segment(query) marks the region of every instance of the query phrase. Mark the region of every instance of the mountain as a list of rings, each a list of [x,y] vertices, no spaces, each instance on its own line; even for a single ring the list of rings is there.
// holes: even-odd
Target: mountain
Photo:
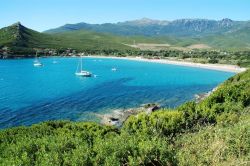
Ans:
[[[169,24],[169,21],[154,20],[152,19],[147,18],[143,18],[141,19],[135,20],[123,22],[118,22],[117,24],[121,25],[125,25],[140,26],[146,26],[155,25],[164,26]]]
[[[100,33],[86,30],[76,30],[62,33],[52,34],[41,33],[28,28],[24,26],[19,22],[10,26],[0,29],[0,49],[5,46],[10,47],[16,53],[20,53],[20,54],[34,51],[34,48],[42,48],[61,49],[65,49],[70,48],[78,50],[107,50],[111,49],[122,50],[133,50],[136,49],[130,46],[135,41],[142,43],[163,43],[160,40],[151,38],[136,36],[130,37],[118,36],[104,33]]]
[[[58,45],[58,42],[56,41],[60,40],[60,39],[48,34],[40,33],[31,29],[27,28],[24,26],[19,22],[10,26],[0,29],[0,45],[5,46],[11,47],[28,48],[40,47],[41,48],[47,48],[54,47]]]
[[[65,26],[59,31],[51,33],[41,33],[28,28],[24,26],[19,22],[7,27],[0,29],[0,51],[5,46],[9,47],[13,54],[32,54],[36,48],[63,50],[70,48],[81,51],[88,50],[136,50],[140,49],[147,50],[178,49],[182,50],[199,49],[207,49],[211,48],[218,49],[250,49],[250,22],[238,22],[228,19],[224,19],[220,21],[203,20],[199,19],[194,20],[186,19],[177,20],[170,22],[154,20],[143,18],[145,19],[118,23],[114,25],[122,28],[114,28],[113,24],[107,24],[95,25],[83,23],[78,24]],[[87,26],[96,26],[100,29],[82,28],[78,28]],[[160,35],[157,27],[162,27],[161,33],[166,32],[165,35]],[[107,32],[100,32],[103,26],[105,27]],[[153,34],[151,33],[158,34],[151,36],[145,34]],[[132,33],[129,28],[134,28]],[[197,35],[192,35],[195,31]],[[134,36],[133,34],[142,34]],[[171,35],[172,32],[175,35]]]
[[[234,21],[230,19],[226,18],[218,21],[214,20],[202,19],[182,19],[171,21],[166,21],[154,20],[146,18],[142,18],[144,19],[122,22],[115,23],[95,24],[82,23],[72,24],[67,24],[63,26],[45,31],[45,33],[58,33],[79,30],[83,29],[98,32],[112,33],[112,34],[128,36],[138,35],[147,36],[166,36],[183,37],[187,36],[188,37],[201,37],[213,34],[223,34],[243,28],[244,28],[250,25],[250,22],[246,21]]]
[[[105,33],[101,33],[85,30],[76,30],[67,32],[51,34],[41,33],[28,28],[24,26],[19,22],[10,26],[0,29],[0,48],[6,46],[10,47],[12,50],[14,49],[16,53],[29,52],[33,52],[35,48],[41,48],[64,49],[71,48],[79,50],[96,50],[103,49],[132,50],[136,48],[132,46],[135,42],[138,43],[166,44],[166,40],[171,44],[180,44],[184,42],[173,38],[164,38],[164,39],[148,37],[138,36],[130,36],[128,37],[113,35]]]

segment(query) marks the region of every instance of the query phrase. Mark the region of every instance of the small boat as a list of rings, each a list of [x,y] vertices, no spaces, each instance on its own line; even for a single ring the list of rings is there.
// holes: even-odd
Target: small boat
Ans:
[[[113,71],[117,71],[117,69],[115,68],[110,69]]]
[[[83,70],[82,67],[82,56],[80,59],[80,63],[78,63],[77,69],[75,73],[75,75],[85,77],[91,77],[92,75],[92,73],[88,71]]]
[[[54,56],[52,63],[55,64],[59,63],[58,62],[58,60],[57,62]]]
[[[36,67],[40,67],[44,65],[42,63],[38,61],[34,61],[34,64],[32,64]]]
[[[37,51],[36,53],[36,58],[33,64],[35,67],[40,67],[44,65],[39,61],[37,55]]]
[[[87,71],[82,70],[80,71],[75,73],[75,75],[85,77],[90,77],[93,75],[91,73]]]

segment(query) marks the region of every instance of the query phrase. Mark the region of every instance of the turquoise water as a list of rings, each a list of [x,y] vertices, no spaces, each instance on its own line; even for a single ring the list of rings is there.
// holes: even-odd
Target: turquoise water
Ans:
[[[42,121],[64,119],[77,121],[84,120],[93,120],[95,113],[100,113],[107,112],[114,109],[137,107],[142,104],[156,102],[165,107],[175,107],[189,100],[193,99],[195,94],[208,91],[234,74],[225,72],[163,64],[124,60],[96,58],[84,58],[84,69],[93,72],[98,77],[86,78],[81,78],[74,75],[79,58],[56,58],[57,64],[52,63],[55,58],[44,58],[40,61],[45,65],[41,68],[32,66],[34,59],[4,60],[0,60],[0,128],[3,128],[22,125],[30,125]],[[116,72],[110,71],[114,66],[118,69]]]

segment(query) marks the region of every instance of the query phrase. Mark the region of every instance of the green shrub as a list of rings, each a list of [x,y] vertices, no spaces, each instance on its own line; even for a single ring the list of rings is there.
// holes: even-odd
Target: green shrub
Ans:
[[[239,114],[235,112],[226,112],[224,113],[223,113],[220,115],[216,117],[216,122],[220,125],[221,125],[225,126],[234,124],[238,122],[239,120]]]
[[[116,137],[114,137],[111,139],[100,139],[95,143],[94,150],[97,154],[95,161],[96,165],[175,165],[176,162],[174,156],[175,155],[171,145],[163,138],[153,137],[148,137],[148,135],[138,134],[130,135],[126,133]]]
[[[123,131],[133,134],[134,133],[141,133],[151,135],[162,135],[167,136],[174,135],[182,130],[183,123],[184,121],[183,117],[183,113],[178,111],[164,110],[160,111],[158,111],[151,113],[153,114],[148,115],[144,113],[134,116],[132,116],[127,120],[123,126]]]
[[[182,126],[186,129],[189,129],[193,127],[198,121],[201,117],[201,115],[197,111],[196,106],[197,106],[195,102],[188,102],[178,107],[177,110],[183,113],[183,120],[184,126]]]
[[[216,59],[210,59],[209,58],[208,63],[214,64],[220,62]]]
[[[190,133],[184,134],[176,138],[177,139],[175,142],[177,155],[176,156],[178,165],[217,165],[248,165],[250,157],[250,131],[249,133],[250,125],[250,115],[243,115],[248,117],[239,121],[238,117],[233,113],[226,113],[217,118],[223,121],[224,125],[219,125],[215,127],[211,126],[204,128],[201,127],[199,132],[195,133]],[[226,124],[230,120],[230,125]]]

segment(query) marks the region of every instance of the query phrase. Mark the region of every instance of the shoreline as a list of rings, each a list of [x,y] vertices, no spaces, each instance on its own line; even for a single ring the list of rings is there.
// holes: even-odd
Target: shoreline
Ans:
[[[247,68],[243,68],[235,65],[223,64],[205,64],[192,62],[182,61],[173,60],[163,59],[148,59],[140,57],[122,57],[108,56],[92,55],[88,55],[90,56],[85,56],[83,57],[98,58],[117,59],[131,60],[136,61],[146,62],[155,63],[165,64],[182,66],[199,68],[203,69],[207,69],[212,70],[221,71],[235,73],[239,73],[243,72],[247,70]]]
[[[124,57],[112,56],[94,55],[87,55],[82,57],[91,58],[98,58],[115,59],[130,60],[144,62],[157,63],[164,64],[181,66],[198,68],[202,69],[206,69],[210,70],[227,72],[234,73],[240,73],[246,71],[248,68],[241,67],[236,65],[224,64],[217,64],[205,63],[207,64],[191,62],[178,60],[162,59],[149,59],[141,57],[136,57],[128,56]],[[76,58],[80,56],[41,56],[41,58],[59,57],[70,58]],[[12,59],[20,59],[35,58],[32,56],[28,57],[19,57],[9,58]],[[5,60],[7,59],[2,59]]]

